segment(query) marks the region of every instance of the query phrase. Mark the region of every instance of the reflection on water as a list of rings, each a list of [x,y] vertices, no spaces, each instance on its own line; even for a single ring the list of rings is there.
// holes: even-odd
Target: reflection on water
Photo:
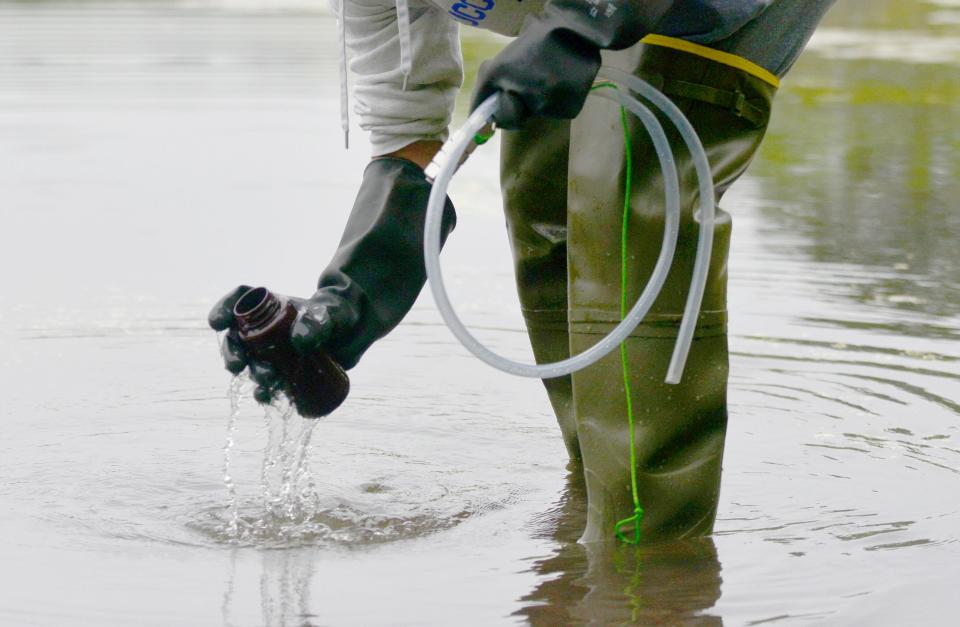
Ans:
[[[657,624],[722,625],[722,619],[710,611],[721,596],[721,567],[714,542],[710,537],[645,546],[638,548],[618,543],[577,544],[585,523],[586,492],[581,469],[572,465],[567,485],[559,502],[538,520],[538,532],[555,542],[559,548],[548,557],[531,559],[533,569],[541,580],[535,589],[522,597],[524,606],[514,614],[535,625],[609,624]]]
[[[0,543],[0,623],[297,625],[501,623],[564,624],[946,624],[960,561],[960,210],[960,8],[955,1],[847,0],[838,4],[781,90],[769,138],[751,172],[723,199],[736,224],[731,265],[731,418],[717,533],[709,539],[640,548],[577,545],[586,505],[539,385],[490,372],[459,348],[427,300],[352,373],[354,392],[343,408],[311,429],[279,408],[264,416],[245,394],[232,421],[213,335],[203,322],[210,301],[239,280],[268,284],[285,293],[307,293],[337,240],[366,158],[364,147],[340,151],[334,23],[310,2],[158,2],[0,2],[0,265],[7,269],[0,299],[0,378],[6,382],[0,413]],[[477,151],[451,192],[462,219],[443,256],[455,302],[486,343],[528,359],[499,209],[495,149]],[[464,32],[468,69],[496,50],[500,41]]]
[[[764,197],[776,200],[763,208],[763,217],[771,227],[800,235],[793,247],[818,263],[826,295],[858,301],[886,317],[892,309],[891,333],[956,339],[956,321],[960,304],[960,256],[955,251],[960,235],[960,10],[955,3],[888,2],[842,2],[834,9],[833,20],[813,41],[810,53],[778,103],[776,117],[762,157],[754,169]],[[847,25],[846,31],[830,27],[836,22]],[[895,55],[887,55],[887,46],[897,49]],[[882,324],[866,328],[882,331]]]
[[[309,548],[261,552],[261,572],[257,584],[262,625],[310,627],[321,624],[314,622],[315,615],[311,613],[311,586],[317,559],[316,551]],[[222,626],[228,627],[249,622],[242,618],[238,620],[240,595],[251,595],[251,591],[237,582],[237,554],[234,550],[230,555],[229,573],[222,601],[221,612]]]

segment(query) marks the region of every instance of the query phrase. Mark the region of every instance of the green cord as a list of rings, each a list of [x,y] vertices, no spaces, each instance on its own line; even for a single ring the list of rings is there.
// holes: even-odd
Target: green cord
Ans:
[[[614,528],[616,536],[626,543],[635,545],[640,543],[640,526],[644,513],[640,503],[638,490],[634,416],[630,383],[626,342],[620,344],[620,354],[626,400],[628,422],[631,486],[634,509],[633,515],[616,523]],[[620,110],[621,124],[623,132],[626,167],[621,239],[621,320],[626,317],[628,309],[628,233],[632,179],[632,150],[629,133],[626,109],[621,105]],[[608,87],[617,88],[613,83],[602,83],[594,86],[593,89]],[[623,528],[632,524],[633,528],[632,538],[625,534]]]
[[[615,524],[616,535],[624,542],[630,544],[640,544],[640,525],[644,512],[639,500],[635,443],[635,426],[631,388],[630,384],[626,341],[620,343],[620,353],[625,393],[629,432],[629,442],[631,486],[634,509],[633,515]],[[624,139],[626,167],[621,240],[621,320],[626,317],[628,309],[628,232],[632,178],[632,151],[628,127],[627,114],[625,108],[621,105],[620,110]],[[632,538],[625,535],[622,528],[632,523],[633,527]]]

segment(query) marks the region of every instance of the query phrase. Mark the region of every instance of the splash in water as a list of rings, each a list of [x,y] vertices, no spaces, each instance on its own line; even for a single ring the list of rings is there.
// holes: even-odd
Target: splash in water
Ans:
[[[239,547],[284,548],[330,544],[343,545],[368,544],[421,536],[455,526],[472,516],[481,506],[454,502],[444,498],[424,501],[420,492],[412,499],[388,483],[364,482],[320,495],[310,464],[311,442],[318,420],[301,418],[287,399],[282,396],[262,407],[263,419],[250,448],[248,442],[250,422],[241,418],[248,407],[254,382],[245,374],[232,379],[227,392],[230,408],[222,454],[222,476],[227,500],[197,513],[187,525],[219,543]],[[251,458],[250,454],[261,455],[262,459]]]
[[[309,451],[311,436],[318,420],[312,419],[301,419],[295,415],[292,405],[283,398],[265,407],[265,419],[268,435],[261,476],[264,512],[278,521],[298,521],[309,517],[316,512],[317,499],[309,464]]]
[[[239,520],[239,508],[236,485],[233,479],[231,467],[231,456],[235,443],[237,420],[240,414],[240,399],[246,378],[239,376],[232,379],[227,394],[230,401],[231,411],[228,421],[227,432],[223,449],[223,480],[228,495],[227,514],[228,519],[226,532],[229,537],[234,537],[238,534]]]
[[[258,508],[255,503],[243,506],[233,475],[233,460],[238,422],[244,400],[251,384],[249,378],[240,375],[232,380],[227,393],[231,408],[223,450],[223,480],[227,495],[227,506],[219,517],[220,523],[216,535],[232,544],[289,543],[327,531],[326,525],[316,520],[318,501],[309,461],[310,440],[317,420],[303,419],[296,415],[291,404],[282,396],[269,405],[264,406],[264,419],[267,435],[260,475],[261,500]]]

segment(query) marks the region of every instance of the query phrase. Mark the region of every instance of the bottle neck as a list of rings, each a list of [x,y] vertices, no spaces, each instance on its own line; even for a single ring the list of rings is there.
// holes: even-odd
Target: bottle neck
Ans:
[[[282,304],[279,298],[264,287],[258,287],[248,291],[238,300],[234,308],[234,315],[240,331],[250,331],[255,330],[266,325],[280,313]]]

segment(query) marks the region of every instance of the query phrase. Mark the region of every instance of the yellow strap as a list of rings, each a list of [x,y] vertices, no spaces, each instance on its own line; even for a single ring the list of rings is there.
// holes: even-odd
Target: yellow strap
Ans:
[[[681,39],[661,35],[651,34],[641,39],[642,43],[675,49],[709,59],[722,64],[739,69],[758,78],[771,85],[778,88],[780,84],[780,79],[764,68],[742,57]]]

